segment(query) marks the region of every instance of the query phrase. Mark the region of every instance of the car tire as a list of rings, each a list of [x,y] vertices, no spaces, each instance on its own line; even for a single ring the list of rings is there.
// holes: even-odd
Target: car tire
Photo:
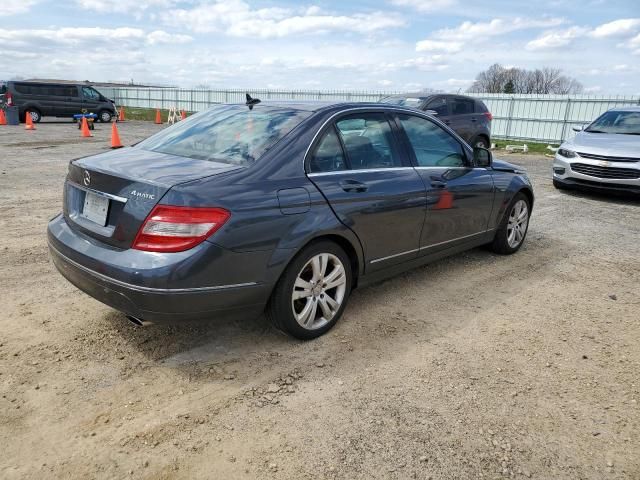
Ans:
[[[26,109],[24,116],[24,121],[26,121],[26,112],[29,112],[30,115],[33,123],[40,123],[42,116],[39,110],[35,109]]]
[[[352,281],[351,262],[343,249],[332,241],[322,240],[310,244],[297,254],[284,271],[275,287],[266,310],[266,316],[277,328],[294,337],[303,340],[316,338],[327,332],[338,322],[344,311],[351,291]]]
[[[113,113],[107,110],[101,110],[98,115],[98,118],[101,123],[109,123],[111,122],[113,117]]]
[[[521,247],[525,240],[528,229],[531,209],[531,203],[528,197],[524,193],[520,192],[515,195],[505,213],[496,232],[493,242],[490,245],[492,250],[496,253],[504,255],[509,255],[518,251]],[[523,210],[525,215],[521,218]]]
[[[479,147],[483,148],[488,149],[490,148],[490,144],[489,140],[485,137],[481,136],[475,138],[472,144],[473,147]]]

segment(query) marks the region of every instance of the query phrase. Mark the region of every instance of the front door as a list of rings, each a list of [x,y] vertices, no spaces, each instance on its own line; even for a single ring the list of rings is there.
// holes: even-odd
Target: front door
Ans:
[[[99,112],[97,110],[99,106],[100,100],[100,94],[94,89],[90,87],[84,86],[81,87],[82,93],[82,109],[88,113],[93,113],[98,114]]]
[[[420,242],[420,254],[426,254],[452,247],[478,238],[487,231],[493,206],[494,184],[491,170],[486,168],[476,168],[458,139],[431,120],[407,114],[399,114],[398,118],[413,153],[417,171],[423,179],[427,189],[427,212]]]
[[[373,112],[354,114],[340,118],[326,129],[309,160],[308,169],[310,178],[323,194],[341,222],[355,232],[363,246],[367,272],[379,270],[417,257],[419,249],[421,228],[424,222],[426,203],[426,194],[423,181],[398,148],[396,137],[385,114]]]

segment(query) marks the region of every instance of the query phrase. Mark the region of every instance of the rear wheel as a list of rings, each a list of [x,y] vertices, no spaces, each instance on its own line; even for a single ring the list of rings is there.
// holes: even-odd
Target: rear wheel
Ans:
[[[351,289],[352,275],[349,259],[343,249],[331,241],[319,241],[304,248],[287,267],[275,288],[266,311],[267,316],[276,327],[299,339],[311,339],[322,335],[335,325],[344,312]]]
[[[476,137],[474,141],[473,142],[473,146],[475,147],[479,147],[483,148],[488,149],[490,148],[490,144],[488,139],[484,137]]]
[[[42,117],[40,111],[34,108],[32,109],[26,109],[25,113],[21,116],[20,121],[26,121],[26,112],[28,112],[31,117],[32,122],[34,123],[38,123],[41,121]]]
[[[500,254],[512,254],[518,251],[524,242],[528,229],[530,212],[531,208],[529,198],[523,193],[517,193],[505,213],[491,245],[493,251]]]
[[[110,111],[106,110],[101,110],[98,116],[99,120],[103,123],[110,123],[112,120],[113,115]]]

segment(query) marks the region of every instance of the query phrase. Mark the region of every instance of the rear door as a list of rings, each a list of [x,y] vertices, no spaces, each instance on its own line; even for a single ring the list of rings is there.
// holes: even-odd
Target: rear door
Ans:
[[[55,114],[58,116],[72,116],[81,113],[82,109],[82,98],[80,95],[79,87],[75,85],[62,85],[58,87],[58,90],[60,103],[58,112]]]
[[[354,231],[362,243],[365,255],[367,272],[376,271],[416,257],[419,247],[421,229],[424,221],[426,202],[426,194],[423,181],[402,152],[388,118],[383,112],[365,112],[340,117],[323,131],[313,148],[306,167],[310,178],[323,194],[341,222]]]
[[[449,126],[469,144],[475,137],[477,128],[477,120],[475,110],[475,101],[469,98],[458,96],[453,96],[448,99],[450,114],[449,123],[445,122]]]
[[[486,168],[476,168],[467,154],[467,150],[457,138],[429,119],[407,114],[399,114],[397,118],[413,156],[417,171],[423,179],[427,189],[427,211],[420,241],[420,254],[426,254],[446,249],[474,239],[486,232],[493,207],[494,185],[491,170]]]

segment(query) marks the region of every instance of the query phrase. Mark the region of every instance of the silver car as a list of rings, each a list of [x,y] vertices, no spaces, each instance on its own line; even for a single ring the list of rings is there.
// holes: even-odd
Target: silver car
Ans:
[[[565,141],[556,152],[553,164],[553,183],[556,188],[563,189],[578,187],[585,187],[603,190],[640,193],[640,106],[636,107],[617,108],[607,111],[586,127],[573,128],[578,132],[573,139]]]

